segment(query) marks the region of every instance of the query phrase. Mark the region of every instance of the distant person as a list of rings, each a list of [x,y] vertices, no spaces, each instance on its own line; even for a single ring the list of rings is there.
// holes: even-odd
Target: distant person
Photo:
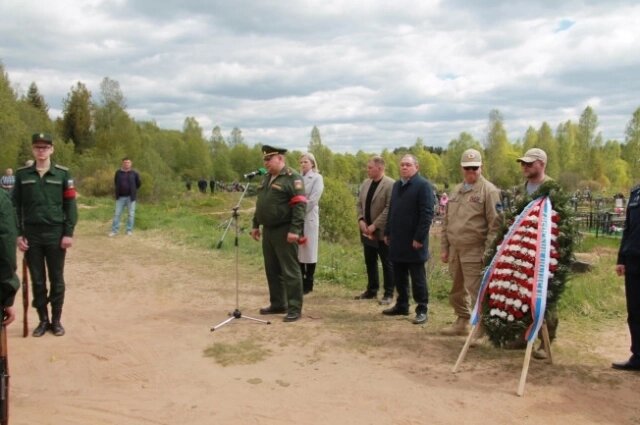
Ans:
[[[462,153],[460,165],[463,181],[453,189],[444,217],[441,233],[441,261],[448,264],[452,282],[452,286],[449,295],[449,301],[457,318],[454,323],[440,332],[444,335],[450,336],[459,335],[468,335],[471,312],[477,299],[483,272],[484,258],[500,227],[502,214],[501,194],[498,188],[482,176],[482,160],[480,152],[474,149],[468,149]]]
[[[446,192],[444,192],[440,195],[439,200],[439,214],[440,216],[444,216],[446,212],[447,205],[449,201],[449,198]]]
[[[7,168],[5,172],[5,173],[0,180],[0,186],[5,192],[10,193],[11,193],[15,184],[15,177],[12,168]]]
[[[640,186],[636,186],[631,191],[626,211],[626,224],[623,231],[615,270],[618,276],[624,276],[627,312],[627,319],[631,340],[631,357],[626,361],[611,363],[614,369],[630,371],[640,371]]]
[[[389,257],[389,247],[384,241],[384,230],[387,223],[389,207],[394,180],[385,175],[385,160],[379,156],[375,156],[367,162],[367,177],[360,187],[357,205],[358,222],[363,248],[367,277],[367,286],[364,292],[354,298],[357,299],[376,299],[380,284],[380,279],[378,265],[378,258],[381,264],[383,279],[383,295],[379,303],[383,305],[389,305],[393,301],[394,291],[394,285],[392,267]]]
[[[319,230],[319,202],[324,189],[324,184],[322,175],[318,171],[315,156],[311,153],[304,153],[300,159],[300,164],[301,174],[303,178],[306,199],[306,203],[304,227],[304,234],[305,242],[299,245],[298,250],[298,260],[301,268],[303,287],[303,294],[307,294],[313,291],[314,285],[314,277],[318,256]]]
[[[213,193],[215,192],[216,186],[216,182],[214,178],[212,177],[209,181],[210,192]]]
[[[122,159],[121,168],[116,171],[114,178],[115,198],[116,198],[115,213],[112,224],[112,228],[109,234],[110,237],[117,235],[119,231],[121,215],[126,206],[128,213],[126,225],[126,235],[131,236],[133,231],[135,218],[137,192],[141,185],[141,180],[138,172],[133,169],[131,159],[126,157]]]
[[[207,191],[208,183],[206,179],[202,178],[198,180],[197,185],[200,192],[201,193],[206,193]]]
[[[298,258],[298,243],[303,232],[306,200],[303,179],[296,171],[286,166],[284,156],[287,150],[266,145],[262,147],[264,167],[268,170],[257,188],[257,198],[251,233],[252,238],[257,241],[262,237],[262,246],[266,275],[269,289],[270,305],[260,309],[260,315],[286,313],[283,322],[293,322],[300,319],[303,304],[302,279]]]
[[[18,229],[17,246],[24,254],[27,261],[32,282],[33,306],[37,311],[40,320],[32,335],[39,338],[50,329],[57,336],[65,335],[65,330],[61,323],[61,318],[65,295],[64,266],[66,251],[73,245],[73,235],[77,219],[76,192],[73,179],[67,167],[52,163],[51,156],[54,152],[53,139],[50,135],[38,133],[32,136],[32,151],[35,158],[34,164],[17,170],[13,197],[17,217]],[[48,312],[48,304],[51,304],[52,312],[51,321]],[[46,285],[47,275],[50,282],[49,292]]]
[[[191,191],[192,187],[192,183],[190,179],[187,179],[185,182],[185,186],[187,191]]]
[[[396,304],[392,307],[383,311],[384,315],[409,315],[409,275],[411,278],[412,294],[416,304],[414,324],[421,324],[427,322],[428,298],[428,288],[426,278],[425,263],[428,258],[429,231],[434,214],[434,195],[431,183],[419,174],[419,166],[417,158],[412,155],[404,155],[400,163],[400,179],[394,183],[390,203],[388,219],[384,234],[385,241],[389,246],[389,257],[393,266],[394,281],[398,294]]]

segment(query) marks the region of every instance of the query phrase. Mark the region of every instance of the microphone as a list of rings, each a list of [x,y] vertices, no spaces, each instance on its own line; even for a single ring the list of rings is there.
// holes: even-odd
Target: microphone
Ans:
[[[268,171],[264,168],[262,167],[254,171],[244,174],[243,177],[245,179],[250,179],[258,175],[265,175],[267,172]]]

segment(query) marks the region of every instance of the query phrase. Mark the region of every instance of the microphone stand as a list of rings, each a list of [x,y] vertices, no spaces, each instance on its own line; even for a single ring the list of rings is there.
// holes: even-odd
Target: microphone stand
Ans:
[[[247,183],[243,192],[237,204],[232,209],[232,215],[228,222],[227,226],[216,248],[220,249],[228,231],[232,223],[234,224],[235,232],[235,278],[236,306],[234,311],[227,313],[230,317],[216,325],[211,327],[210,330],[212,332],[236,319],[245,319],[269,325],[270,321],[260,319],[248,316],[242,314],[239,308],[239,223],[238,225],[239,210],[242,200],[246,194],[250,183]]]

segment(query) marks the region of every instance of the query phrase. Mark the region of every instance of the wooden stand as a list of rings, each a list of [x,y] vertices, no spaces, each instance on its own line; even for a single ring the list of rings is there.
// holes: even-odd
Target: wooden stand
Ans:
[[[523,396],[532,352],[534,337],[533,341],[529,341],[526,348],[524,362],[517,391],[517,396]],[[479,325],[474,325],[469,334],[461,351],[455,364],[452,369],[452,373],[456,373],[458,371],[459,367],[464,360],[473,339],[479,330]],[[549,334],[546,321],[544,321],[541,328],[544,349],[547,355],[547,361],[551,364],[553,363],[551,349]]]

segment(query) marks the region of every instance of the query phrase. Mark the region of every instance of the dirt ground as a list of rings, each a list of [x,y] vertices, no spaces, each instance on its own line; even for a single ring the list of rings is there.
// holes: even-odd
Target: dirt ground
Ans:
[[[170,236],[138,231],[134,236],[107,238],[107,226],[82,223],[66,262],[67,296],[63,321],[68,333],[63,337],[22,338],[22,314],[9,330],[12,425],[207,424],[397,424],[640,424],[640,374],[611,371],[609,363],[627,355],[628,343],[624,322],[613,332],[588,336],[562,335],[554,347],[554,365],[532,360],[524,398],[515,395],[524,353],[498,350],[486,345],[472,349],[457,375],[450,372],[465,339],[438,336],[438,332],[452,316],[446,307],[432,308],[427,326],[412,325],[409,320],[383,317],[377,303],[352,301],[352,294],[322,284],[305,300],[302,321],[284,324],[279,316],[271,316],[271,325],[238,319],[212,333],[210,327],[224,320],[235,305],[235,260],[228,252],[205,252],[174,245]],[[256,311],[269,300],[262,271],[253,266],[240,267],[240,308],[245,315],[260,317]],[[31,330],[37,324],[34,310],[29,311]]]

